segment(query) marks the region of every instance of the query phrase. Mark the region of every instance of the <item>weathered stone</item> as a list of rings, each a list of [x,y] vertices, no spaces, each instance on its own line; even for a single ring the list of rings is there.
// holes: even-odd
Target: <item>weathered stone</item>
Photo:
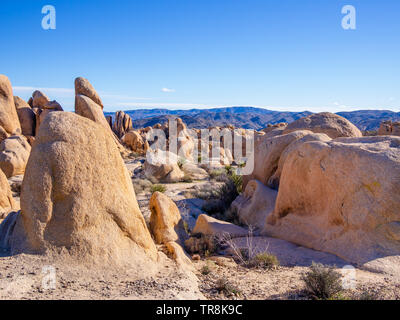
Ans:
[[[52,112],[46,117],[40,129],[27,165],[21,195],[21,212],[10,241],[12,252],[32,252],[42,253],[63,251],[81,262],[91,262],[102,265],[129,264],[145,271],[153,266],[157,256],[157,252],[138,206],[130,177],[111,135],[101,126],[90,120],[69,112]]]
[[[327,134],[330,138],[334,139],[340,137],[362,137],[362,133],[356,126],[346,119],[338,115],[327,112],[313,114],[303,118],[301,118],[289,124],[284,131],[284,134],[299,130],[309,130],[315,133],[323,133]]]
[[[364,137],[362,138],[342,138],[325,142],[321,141],[309,142],[302,144],[288,155],[281,176],[279,191],[274,212],[268,216],[264,231],[269,235],[287,240],[311,248],[335,254],[344,259],[353,263],[364,263],[382,257],[400,254],[400,137]]]

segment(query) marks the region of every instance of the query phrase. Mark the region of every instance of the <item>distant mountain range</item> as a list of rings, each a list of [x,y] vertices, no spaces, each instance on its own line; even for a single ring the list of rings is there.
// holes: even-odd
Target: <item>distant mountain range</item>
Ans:
[[[273,124],[283,122],[292,122],[300,118],[312,114],[308,111],[300,112],[284,112],[252,107],[231,107],[229,108],[195,109],[183,110],[155,109],[143,109],[123,111],[132,118],[134,128],[141,128],[165,122],[170,118],[179,117],[186,123],[189,128],[206,128],[216,126],[225,126],[230,124],[236,127],[259,130],[265,128],[269,124]],[[357,126],[361,130],[377,130],[381,122],[385,120],[400,121],[400,112],[395,112],[384,110],[359,110],[361,111],[339,112],[337,114],[347,119]],[[114,113],[105,112],[105,115],[110,115],[114,116]]]

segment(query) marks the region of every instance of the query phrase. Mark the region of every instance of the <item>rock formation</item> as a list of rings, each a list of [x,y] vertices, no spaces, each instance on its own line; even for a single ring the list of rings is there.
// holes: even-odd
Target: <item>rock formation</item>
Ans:
[[[37,90],[33,92],[31,99],[28,102],[35,114],[35,135],[38,133],[40,125],[44,120],[47,115],[51,112],[56,111],[63,111],[61,105],[55,100],[51,101],[43,92]]]
[[[24,136],[12,136],[0,142],[0,167],[8,178],[17,175],[23,174],[31,151],[31,147],[27,140]]]
[[[207,236],[211,236],[219,238],[229,237],[233,238],[234,237],[240,237],[247,236],[248,232],[246,229],[225,221],[219,220],[205,214],[201,214],[198,218],[196,222],[195,228],[193,230],[193,234],[200,233]]]
[[[105,118],[102,110],[100,105],[97,104],[87,96],[76,94],[75,99],[75,113],[79,115],[89,119],[101,125],[106,129],[110,130],[109,124]]]
[[[100,106],[101,109],[103,109],[103,104],[98,94],[91,84],[87,79],[82,77],[79,77],[75,79],[75,94],[78,95],[86,96],[87,97],[95,103]]]
[[[5,175],[1,169],[0,170],[0,219],[2,219],[4,214],[11,210],[15,208],[15,204],[8,181]]]
[[[387,135],[400,136],[400,123],[399,121],[395,122],[389,121],[385,121],[381,122],[378,132],[378,135]]]
[[[121,139],[125,134],[131,130],[132,130],[132,121],[129,115],[125,113],[122,111],[118,111],[117,113],[116,111],[114,122],[112,127],[113,131],[117,136],[117,137]]]
[[[283,168],[274,212],[268,216],[265,230],[266,234],[283,239],[311,248],[335,254],[349,262],[362,264],[377,258],[400,254],[400,137],[364,137],[362,138],[342,138],[330,141],[314,141],[301,144],[288,155]]]
[[[184,162],[181,168],[186,177],[190,177],[191,179],[198,180],[206,179],[209,175],[206,170],[203,169],[194,164],[189,162]]]
[[[102,103],[97,93],[93,87],[86,78],[79,77],[75,79],[75,113],[81,116],[89,119],[99,124],[103,127],[112,135],[115,142],[121,154],[125,155],[127,151],[121,144],[117,137],[115,136],[110,127],[109,123],[104,116]]]
[[[181,158],[186,159],[190,161],[193,161],[193,153],[195,146],[194,138],[191,134],[191,133],[187,128],[185,123],[179,118],[176,119],[177,127],[177,137],[173,137],[178,139],[177,140],[177,146],[178,156]]]
[[[272,131],[277,129],[282,130],[286,129],[286,128],[288,125],[288,123],[281,122],[283,123],[272,124],[268,124],[268,126],[260,131],[263,131],[261,132],[268,133]]]
[[[334,139],[340,137],[362,137],[362,134],[360,130],[348,120],[338,115],[327,112],[320,113],[314,114],[301,118],[289,124],[283,132],[284,134],[298,130],[309,130],[315,133],[323,133],[327,134],[330,138]]]
[[[235,199],[231,206],[232,209],[236,212],[238,217],[241,222],[247,225],[258,229],[259,230],[263,230],[267,216],[273,212],[277,195],[277,191],[269,188],[257,180],[252,180],[248,182],[245,191]]]
[[[318,133],[312,133],[305,136],[299,139],[294,141],[287,146],[281,154],[279,159],[278,166],[275,172],[268,180],[268,186],[272,188],[277,190],[279,186],[279,182],[282,171],[287,157],[293,150],[298,148],[302,144],[306,142],[313,141],[324,141],[326,142],[332,140],[326,134]]]
[[[16,109],[14,103],[13,93],[11,84],[8,78],[4,75],[0,75],[0,142],[6,138],[11,135],[17,135],[22,133],[21,128]]]
[[[11,252],[20,252],[55,253],[66,252],[80,262],[91,262],[103,265],[128,264],[145,270],[155,264],[148,262],[157,260],[157,252],[138,206],[130,177],[111,135],[101,126],[92,121],[69,112],[55,112],[48,115],[41,126],[27,165],[21,195],[21,212],[10,240]]]
[[[141,136],[139,132],[132,130],[126,133],[125,133],[121,140],[125,146],[126,146],[134,152],[139,154],[141,155],[145,155],[149,147],[149,145],[147,141]]]
[[[184,174],[181,170],[178,165],[178,159],[176,154],[166,151],[158,150],[154,151],[152,150],[147,153],[147,158],[144,164],[144,171],[147,178],[152,181],[157,182],[161,182],[172,183],[181,181],[184,177]]]
[[[312,132],[307,130],[302,130],[272,137],[265,135],[255,142],[254,153],[254,169],[252,174],[243,177],[243,187],[245,188],[248,182],[249,181],[255,179],[266,185],[273,174],[274,174],[278,167],[279,160],[283,151],[292,143],[297,140],[302,138],[307,135],[312,134]]]
[[[179,239],[180,227],[182,230],[182,219],[178,208],[174,202],[165,195],[159,192],[154,192],[150,199],[149,206],[151,212],[150,223],[150,230],[157,244],[166,244],[171,241],[178,241]]]
[[[25,136],[35,136],[36,118],[35,112],[32,109],[24,100],[17,96],[14,96],[14,102],[15,106],[18,116],[21,127],[22,133]]]

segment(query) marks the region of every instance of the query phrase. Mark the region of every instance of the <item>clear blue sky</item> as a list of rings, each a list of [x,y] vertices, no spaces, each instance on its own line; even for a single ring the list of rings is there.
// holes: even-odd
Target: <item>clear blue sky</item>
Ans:
[[[239,0],[202,0],[72,1],[51,0],[39,1],[2,0],[0,4],[0,28],[1,32],[0,73],[6,74],[12,82],[15,94],[27,99],[35,88],[42,88],[51,99],[56,99],[68,110],[73,110],[73,82],[75,77],[83,76],[89,79],[103,98],[106,110],[111,111],[155,106],[173,108],[204,107],[241,105],[266,107],[278,110],[342,111],[358,109],[390,109],[400,112],[400,0],[394,0]],[[357,30],[344,30],[341,26],[341,8],[348,3],[357,9]],[[52,4],[56,9],[56,30],[43,30],[41,26],[43,5]]]

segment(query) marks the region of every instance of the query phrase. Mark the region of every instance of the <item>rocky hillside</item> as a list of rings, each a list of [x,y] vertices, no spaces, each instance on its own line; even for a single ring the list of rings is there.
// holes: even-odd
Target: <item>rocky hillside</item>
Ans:
[[[312,113],[307,111],[299,112],[283,112],[251,107],[232,107],[230,108],[196,109],[184,110],[152,109],[142,109],[125,111],[132,119],[134,128],[141,128],[157,124],[166,122],[169,118],[179,116],[186,123],[189,128],[201,128],[213,126],[224,126],[231,124],[238,128],[242,128],[259,130],[264,128],[269,124],[273,124],[283,122],[289,123]],[[361,111],[343,112],[336,113],[347,119],[356,125],[361,130],[378,130],[380,122],[389,120],[396,121],[400,121],[400,112],[394,112],[386,110],[359,110]],[[106,115],[113,115],[113,113],[106,113]]]

